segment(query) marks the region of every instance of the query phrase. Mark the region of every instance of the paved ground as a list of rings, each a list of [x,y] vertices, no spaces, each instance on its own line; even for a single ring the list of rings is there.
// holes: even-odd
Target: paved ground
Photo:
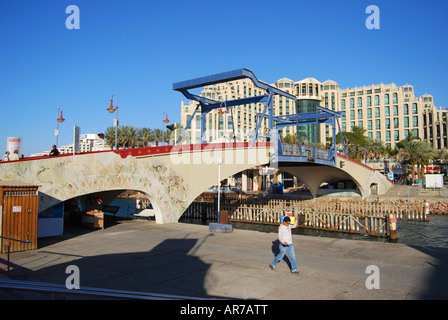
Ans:
[[[293,235],[300,275],[290,275],[288,264],[284,261],[279,263],[276,271],[271,271],[268,266],[277,251],[276,234],[234,229],[232,233],[210,233],[208,226],[184,224],[159,225],[154,222],[135,220],[121,222],[96,231],[81,229],[66,230],[64,236],[39,240],[39,249],[11,254],[11,261],[14,267],[11,274],[15,278],[63,284],[68,276],[65,272],[68,265],[78,265],[81,274],[80,283],[84,286],[212,298],[289,300],[373,299],[379,300],[404,299],[448,299],[448,249],[423,247],[417,248],[399,244],[327,238]],[[366,289],[366,279],[372,275],[365,272],[370,265],[378,266],[380,289]],[[37,296],[0,293],[1,299],[41,298]],[[6,255],[0,255],[0,269],[6,262]],[[5,271],[0,270],[0,277],[6,277]]]

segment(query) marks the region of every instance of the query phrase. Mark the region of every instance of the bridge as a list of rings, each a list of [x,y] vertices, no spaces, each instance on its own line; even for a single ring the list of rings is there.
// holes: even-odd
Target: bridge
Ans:
[[[323,182],[334,183],[341,181],[353,181],[362,196],[369,196],[373,190],[379,194],[385,193],[392,185],[384,176],[337,151],[335,139],[329,150],[320,149],[315,146],[283,143],[277,132],[282,126],[293,125],[298,126],[310,123],[328,123],[336,127],[338,118],[343,114],[318,107],[315,113],[290,115],[286,117],[273,117],[272,95],[279,94],[295,100],[295,97],[257,80],[253,73],[245,69],[235,71],[174,84],[173,89],[181,92],[186,96],[199,102],[198,111],[202,105],[201,116],[205,120],[204,115],[214,109],[222,107],[222,102],[216,101],[193,95],[187,90],[201,86],[246,77],[267,91],[267,95],[252,97],[225,102],[227,108],[240,104],[257,102],[265,104],[265,114],[260,114],[252,142],[206,143],[204,134],[202,144],[180,144],[181,136],[177,145],[105,151],[54,157],[36,157],[0,163],[0,180],[35,185],[39,185],[39,212],[76,197],[84,210],[101,209],[125,190],[136,190],[145,194],[153,206],[157,223],[172,223],[177,221],[188,207],[200,194],[218,183],[218,179],[224,179],[245,170],[265,166],[273,167],[292,174],[307,185],[313,196],[317,196],[319,188]],[[268,117],[269,129],[267,141],[257,141],[259,125],[264,117]]]

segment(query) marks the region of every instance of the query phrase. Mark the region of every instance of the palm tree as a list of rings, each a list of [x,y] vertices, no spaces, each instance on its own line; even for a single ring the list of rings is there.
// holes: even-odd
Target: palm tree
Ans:
[[[159,143],[163,141],[163,131],[160,129],[153,129],[151,133],[151,142],[154,142],[157,147]]]
[[[365,128],[354,126],[351,132],[342,132],[342,136],[345,137],[346,145],[349,153],[349,157],[353,158],[357,158],[362,157],[361,147],[365,146],[367,137],[364,134],[366,130]],[[336,142],[339,144],[342,143],[341,133],[339,133],[336,138]]]
[[[422,175],[421,169],[423,165],[428,163],[429,159],[436,155],[436,151],[432,148],[430,144],[426,142],[412,140],[404,143],[403,148],[400,148],[399,155],[402,159],[407,161],[411,165],[412,175],[412,180],[415,180],[415,166],[418,166],[418,175],[421,179]]]
[[[377,139],[368,138],[365,140],[365,144],[360,147],[360,151],[364,153],[365,154],[367,159],[373,158],[376,159],[380,158],[384,153],[385,152],[384,145],[382,141]]]
[[[140,128],[137,133],[139,137],[140,141],[140,145],[143,147],[147,147],[151,140],[151,136],[152,130],[149,128]]]
[[[108,145],[112,150],[115,144],[115,128],[113,127],[109,127],[104,131],[105,136],[104,138],[107,145]]]
[[[126,143],[126,146],[129,146],[129,148],[133,148],[137,146],[138,146],[140,140],[138,134],[138,128],[131,126],[125,126],[124,129],[124,135]]]

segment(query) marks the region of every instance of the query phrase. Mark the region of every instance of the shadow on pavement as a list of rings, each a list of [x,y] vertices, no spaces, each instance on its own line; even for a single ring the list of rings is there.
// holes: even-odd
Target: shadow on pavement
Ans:
[[[137,252],[118,254],[110,254],[76,258],[71,255],[63,253],[39,251],[46,254],[48,260],[52,254],[70,262],[57,264],[34,271],[12,264],[14,271],[11,278],[65,285],[66,281],[70,274],[66,272],[67,267],[71,265],[78,266],[80,273],[80,287],[88,287],[154,293],[202,298],[223,299],[232,297],[223,297],[209,296],[204,287],[206,276],[210,265],[191,254],[201,245],[198,239],[166,239],[148,252]]]

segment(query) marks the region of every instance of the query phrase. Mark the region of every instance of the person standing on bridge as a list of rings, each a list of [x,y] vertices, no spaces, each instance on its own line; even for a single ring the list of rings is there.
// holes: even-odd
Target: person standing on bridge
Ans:
[[[297,270],[297,265],[295,255],[295,250],[292,242],[292,238],[291,229],[296,228],[298,224],[298,218],[299,217],[295,216],[295,222],[293,226],[290,225],[290,218],[286,216],[281,224],[280,224],[278,233],[279,243],[280,241],[279,247],[280,251],[269,266],[270,266],[271,270],[275,271],[275,268],[278,262],[283,258],[286,253],[290,259],[291,265],[291,273],[296,274],[300,274],[300,271]]]
[[[9,158],[9,160],[19,160],[19,157],[18,150],[14,150],[14,152]]]
[[[53,144],[52,149],[49,154],[49,156],[58,156],[60,154],[57,148],[56,149],[56,145],[54,145]]]
[[[2,159],[2,161],[9,161],[9,157],[10,153],[9,151],[6,151]]]

